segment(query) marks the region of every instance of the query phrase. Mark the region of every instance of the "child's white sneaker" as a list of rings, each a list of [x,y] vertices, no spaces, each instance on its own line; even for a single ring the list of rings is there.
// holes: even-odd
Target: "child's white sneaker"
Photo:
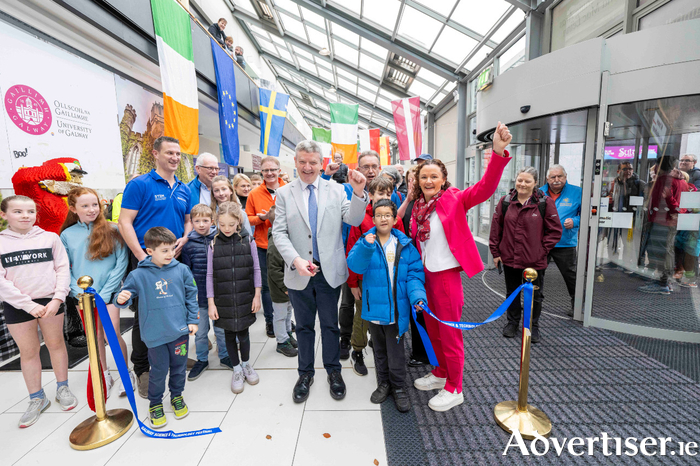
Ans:
[[[447,411],[458,405],[462,404],[464,401],[464,397],[462,393],[456,393],[456,389],[453,394],[443,388],[438,394],[431,399],[428,404],[430,408],[435,411],[442,412]]]
[[[250,364],[242,365],[243,372],[246,380],[250,385],[255,385],[259,383],[259,377],[257,373]]]
[[[129,374],[132,386],[132,390],[134,390],[137,385],[137,380],[135,374],[132,370],[129,370]],[[124,397],[128,394],[126,394],[126,390],[123,383],[123,380],[120,380],[120,384],[119,395],[120,397]]]
[[[244,389],[244,385],[245,377],[243,370],[238,365],[234,370],[231,385],[231,389],[233,393],[238,394],[242,393]]]
[[[414,387],[419,390],[423,391],[427,391],[437,389],[443,389],[446,383],[446,378],[440,378],[433,375],[431,371],[428,374],[418,379],[414,380]]]

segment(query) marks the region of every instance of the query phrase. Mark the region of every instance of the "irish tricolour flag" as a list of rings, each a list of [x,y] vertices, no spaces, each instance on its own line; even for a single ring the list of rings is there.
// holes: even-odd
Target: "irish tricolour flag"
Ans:
[[[189,14],[174,0],[151,0],[152,9],[158,52],[164,100],[164,135],[179,139],[181,151],[188,154],[199,154],[198,129],[198,97]]]
[[[355,104],[330,103],[331,123],[331,141],[334,154],[339,152],[343,154],[343,162],[353,169],[357,164],[358,119],[359,115],[359,105]]]

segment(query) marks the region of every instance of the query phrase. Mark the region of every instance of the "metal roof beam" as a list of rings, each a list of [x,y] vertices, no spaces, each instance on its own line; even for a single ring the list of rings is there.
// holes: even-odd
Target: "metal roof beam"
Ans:
[[[293,64],[272,55],[264,51],[261,55],[272,63],[283,67],[293,71],[299,75],[322,86],[329,88],[333,87],[333,83],[326,81],[303,70],[303,69],[297,71]],[[393,121],[393,114],[390,113],[378,107],[375,107],[374,104],[361,97],[356,96],[342,89],[338,88],[336,91],[337,94],[348,99],[356,102],[370,109],[372,109],[390,121]]]
[[[406,92],[396,87],[385,83],[381,83],[379,79],[368,74],[354,66],[344,61],[337,56],[332,60],[328,57],[320,56],[319,50],[300,40],[290,34],[285,34],[282,38],[277,29],[265,23],[245,12],[238,9],[231,13],[238,19],[249,22],[282,39],[322,60],[330,63],[340,69],[346,72],[354,75],[397,95],[399,98],[406,98],[410,97]]]
[[[362,20],[329,5],[325,7],[309,0],[290,0],[295,3],[306,8],[315,13],[377,44],[414,62],[446,79],[454,81],[462,76],[454,73],[454,66],[406,42],[398,40],[392,41],[390,35],[383,31],[370,25]]]
[[[508,3],[522,10],[526,13],[534,9],[531,5],[532,2],[528,0],[504,0]]]

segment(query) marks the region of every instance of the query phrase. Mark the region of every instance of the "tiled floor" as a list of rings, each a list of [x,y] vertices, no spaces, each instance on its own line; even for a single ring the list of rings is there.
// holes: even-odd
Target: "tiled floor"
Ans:
[[[184,395],[190,409],[190,416],[177,422],[167,406],[168,430],[179,432],[219,426],[223,432],[214,435],[173,440],[151,439],[140,433],[136,426],[115,442],[92,451],[75,451],[69,446],[68,437],[73,428],[92,414],[86,403],[87,360],[69,371],[69,383],[81,402],[74,412],[62,412],[54,402],[34,426],[20,431],[16,424],[29,401],[21,372],[0,372],[0,432],[1,446],[0,465],[26,465],[67,464],[78,466],[153,464],[201,465],[210,464],[271,465],[387,465],[380,407],[369,402],[370,393],[376,388],[371,348],[366,355],[370,375],[362,378],[354,374],[349,361],[343,361],[343,374],[348,390],[345,400],[335,401],[330,397],[320,354],[320,333],[317,327],[316,377],[307,403],[296,405],[291,398],[291,391],[297,378],[296,358],[287,358],[275,352],[275,340],[264,335],[264,318],[260,316],[251,330],[251,361],[261,377],[257,386],[246,386],[243,394],[235,395],[230,391],[231,371],[220,368],[215,346],[209,355],[210,368],[196,382],[187,382]],[[51,400],[55,394],[55,377],[51,371],[43,373],[42,382]],[[118,398],[115,385],[106,408],[129,408],[127,398]],[[139,416],[145,421],[149,402],[136,395]],[[110,359],[112,374],[116,377],[115,363]],[[130,349],[130,334],[126,334],[125,339]]]

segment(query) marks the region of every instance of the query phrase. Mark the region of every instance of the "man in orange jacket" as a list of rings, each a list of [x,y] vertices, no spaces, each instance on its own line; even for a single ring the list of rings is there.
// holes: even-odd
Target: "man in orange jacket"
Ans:
[[[262,280],[262,300],[267,336],[271,338],[275,337],[273,326],[273,310],[267,277],[267,261],[268,231],[272,225],[268,217],[270,208],[275,205],[276,190],[286,183],[279,177],[280,171],[280,164],[277,157],[268,156],[262,159],[261,170],[264,182],[250,192],[245,209],[250,223],[255,228],[254,237],[257,248]]]

